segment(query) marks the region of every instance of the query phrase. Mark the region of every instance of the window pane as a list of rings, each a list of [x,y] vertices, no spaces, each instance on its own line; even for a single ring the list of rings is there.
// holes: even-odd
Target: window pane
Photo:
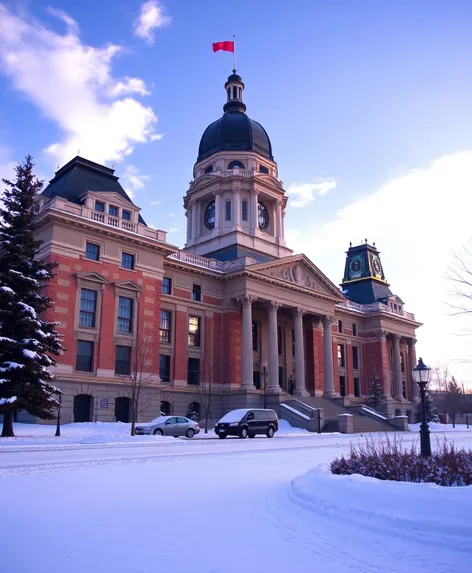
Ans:
[[[357,325],[355,324],[353,324],[352,328],[352,332],[353,336],[357,336]]]
[[[258,326],[257,322],[253,321],[252,324],[252,347],[254,352],[258,352]]]
[[[92,260],[98,261],[99,259],[100,252],[100,248],[98,245],[86,242],[86,248],[85,257]]]
[[[100,212],[104,212],[105,210],[105,205],[103,202],[97,201],[95,203],[95,210]]]
[[[188,345],[193,346],[200,347],[200,317],[193,316],[189,316],[188,323]]]
[[[172,281],[171,278],[165,277],[163,278],[162,287],[162,294],[171,294],[172,285]]]
[[[193,385],[200,385],[200,359],[196,358],[188,358],[188,384]]]
[[[358,347],[354,347],[353,345],[352,349],[353,355],[353,369],[359,369],[359,351]]]
[[[133,300],[129,298],[125,297],[119,297],[118,314],[117,328],[118,332],[128,333],[132,333],[132,322],[133,304]]]
[[[161,310],[160,315],[160,342],[169,343],[171,342],[171,312],[166,310]]]
[[[201,286],[199,285],[194,284],[193,286],[192,293],[192,299],[195,301],[201,301]]]
[[[79,320],[79,326],[91,327],[95,327],[96,319],[96,313],[97,291],[92,290],[88,289],[81,289],[80,307]]]
[[[119,344],[116,348],[115,373],[123,375],[129,375],[131,370],[131,347],[127,346],[121,346]]]
[[[160,355],[159,371],[159,375],[161,380],[161,382],[169,382],[170,380],[170,356],[168,355]]]
[[[93,359],[94,343],[90,341],[77,340],[76,371],[92,372],[93,368]]]
[[[337,345],[338,359],[338,366],[344,368],[345,366],[345,350],[344,345],[340,344]]]
[[[122,219],[129,221],[131,220],[131,212],[126,210],[122,210]]]
[[[227,221],[231,221],[231,201],[226,201],[225,206],[225,220]]]
[[[246,200],[243,200],[242,203],[242,219],[243,221],[247,221],[248,219],[248,204]]]
[[[110,205],[109,208],[109,214],[114,217],[118,217],[118,213],[119,213],[118,207]]]
[[[122,253],[122,268],[133,270],[134,268],[134,255],[126,253]]]

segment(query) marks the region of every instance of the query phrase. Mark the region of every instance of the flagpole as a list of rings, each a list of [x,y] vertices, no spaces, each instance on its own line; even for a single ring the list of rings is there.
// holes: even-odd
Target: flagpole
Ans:
[[[233,73],[236,73],[236,61],[235,44],[235,36],[233,33]]]

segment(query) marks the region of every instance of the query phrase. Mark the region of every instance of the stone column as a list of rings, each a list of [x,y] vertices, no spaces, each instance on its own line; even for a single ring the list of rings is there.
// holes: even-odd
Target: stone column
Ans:
[[[254,389],[253,374],[253,357],[252,334],[252,304],[255,300],[255,298],[249,295],[247,295],[239,299],[242,304],[242,376],[241,388],[248,389]]]
[[[308,392],[306,391],[305,378],[305,363],[304,342],[303,319],[303,315],[307,312],[299,307],[294,310],[295,351],[295,394],[299,396],[308,396]]]
[[[417,340],[413,338],[408,340],[408,377],[410,388],[410,393],[409,397],[410,401],[412,401],[418,398],[419,391],[417,383],[413,380],[413,376],[412,371],[417,365],[416,351],[416,344]]]
[[[276,203],[276,231],[275,235],[277,239],[278,238],[283,236],[282,223],[282,202],[283,201],[279,200]]]
[[[221,196],[220,192],[216,192],[215,195],[215,224],[214,229],[215,231],[219,231],[221,226]]]
[[[234,199],[233,208],[233,227],[241,225],[241,200],[240,191],[241,189],[239,185],[233,186],[233,195]]]
[[[393,347],[394,369],[394,397],[396,401],[403,401],[402,382],[401,359],[400,348],[400,335],[394,333],[393,338]]]
[[[187,218],[187,233],[186,231],[187,237],[187,243],[191,241],[192,237],[192,220],[191,213],[188,209],[187,211],[185,214],[185,215]]]
[[[278,347],[277,324],[277,312],[280,305],[276,301],[271,301],[268,308],[268,343],[269,365],[269,378],[268,389],[272,392],[280,392],[280,387],[278,377]]]
[[[193,202],[191,206],[191,214],[192,218],[191,223],[191,227],[192,239],[196,239],[197,237],[197,227],[198,223],[197,218],[197,203]]]
[[[334,321],[334,317],[328,316],[324,316],[322,320],[323,325],[324,343],[324,397],[332,398],[336,396],[334,381],[333,360],[332,337],[332,332],[331,328]]]
[[[251,232],[255,232],[256,229],[258,229],[258,192],[254,188],[251,192],[250,205],[250,222]]]

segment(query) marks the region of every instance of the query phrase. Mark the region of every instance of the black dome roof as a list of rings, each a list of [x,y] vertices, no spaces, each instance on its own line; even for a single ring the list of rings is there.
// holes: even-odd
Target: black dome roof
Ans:
[[[259,153],[264,156],[273,161],[272,148],[270,140],[264,128],[257,122],[249,118],[245,113],[238,112],[236,113],[226,113],[219,119],[209,125],[204,132],[200,142],[197,162],[200,161],[219,151],[251,151]]]
[[[241,78],[233,69],[233,74],[229,76],[225,85],[228,95],[228,99],[223,108],[225,112],[222,117],[209,125],[204,132],[199,145],[198,162],[220,151],[251,151],[256,152],[273,161],[272,148],[270,140],[264,128],[257,122],[249,118],[245,113],[246,108],[241,96],[244,85]]]

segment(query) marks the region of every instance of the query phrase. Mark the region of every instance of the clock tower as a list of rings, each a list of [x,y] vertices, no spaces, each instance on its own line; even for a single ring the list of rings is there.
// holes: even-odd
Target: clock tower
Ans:
[[[361,304],[370,304],[378,302],[386,304],[393,304],[401,306],[403,303],[399,297],[392,294],[389,283],[386,280],[382,265],[380,258],[380,254],[374,243],[371,246],[366,239],[364,244],[356,246],[350,246],[347,252],[344,276],[341,286],[343,293],[346,297],[354,302]]]
[[[287,198],[273,157],[271,142],[264,128],[246,115],[246,106],[243,100],[244,83],[238,74],[232,73],[225,84],[226,98],[223,116],[208,126],[202,135],[192,181],[183,201],[187,218],[187,235],[185,250],[199,255],[211,257],[223,261],[229,261],[246,256],[261,262],[292,255],[292,251],[286,247],[284,235],[284,221]]]

